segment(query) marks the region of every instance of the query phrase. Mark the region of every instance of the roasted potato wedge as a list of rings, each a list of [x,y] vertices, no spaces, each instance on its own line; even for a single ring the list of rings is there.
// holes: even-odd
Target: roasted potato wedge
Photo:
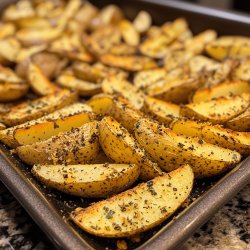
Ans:
[[[228,121],[227,120],[226,126],[231,129],[237,131],[249,131],[250,133],[250,107],[248,107],[243,113]]]
[[[10,36],[14,35],[15,31],[16,33],[16,28],[14,24],[9,22],[5,22],[7,23],[1,23],[0,26],[0,39],[3,39]]]
[[[233,79],[238,80],[246,81],[250,83],[250,59],[246,59],[248,60],[241,61],[240,65],[234,70],[233,75]]]
[[[158,166],[149,159],[146,155],[144,150],[140,147],[136,141],[128,131],[119,123],[111,117],[104,117],[100,123],[100,130],[99,128],[100,136],[99,140],[102,148],[106,155],[113,160],[118,163],[127,163],[136,164],[141,167],[140,178],[144,180],[148,180],[153,178],[161,174],[162,172]]]
[[[192,92],[196,90],[200,87],[201,83],[198,78],[194,78],[187,76],[186,76],[181,79],[178,79],[170,82],[166,82],[163,86],[159,86],[153,85],[151,89],[147,92],[149,95],[158,99],[179,104],[180,103],[187,103],[190,96]]]
[[[36,119],[49,113],[51,113],[59,109],[64,107],[77,101],[78,98],[75,92],[72,92],[67,90],[63,90],[52,94],[29,102],[25,102],[10,108],[10,112],[1,118],[3,123],[9,126],[12,126],[20,124],[31,120]]]
[[[92,234],[103,237],[125,237],[134,235],[145,231],[159,224],[165,220],[176,211],[179,206],[186,200],[192,190],[193,182],[193,173],[191,167],[186,165],[168,174],[161,176],[149,181],[108,199],[94,204],[87,208],[78,208],[73,212],[71,214],[71,219],[82,229]]]
[[[79,127],[86,123],[94,120],[95,116],[92,112],[86,111],[84,105],[82,108],[80,103],[76,104],[72,104],[66,111],[63,117],[62,116],[55,120],[51,121],[43,122],[39,124],[35,124],[28,127],[14,129],[14,138],[16,142],[20,145],[27,145],[32,144],[36,142],[45,140],[49,138],[62,132],[70,131],[71,129]],[[74,112],[74,109],[78,111]],[[70,113],[70,108],[72,110]],[[59,112],[62,113],[64,112]]]
[[[58,86],[57,88],[53,83],[52,84],[49,80],[43,73],[40,68],[36,65],[31,63],[29,66],[28,71],[28,80],[31,87],[34,92],[35,93],[40,96],[46,96],[50,94],[52,94],[59,90]]]
[[[94,159],[99,152],[98,131],[98,122],[89,122],[78,128],[74,128],[70,131],[61,133],[46,140],[32,144],[28,145],[21,146],[16,148],[16,151],[21,160],[29,165],[40,164],[66,165],[70,164],[87,163]]]
[[[240,96],[224,97],[220,97],[214,100],[210,100],[197,103],[191,103],[186,105],[181,108],[180,114],[186,117],[195,119],[203,121],[209,121],[214,124],[223,124],[244,112],[250,105],[249,94],[243,94]]]
[[[137,52],[137,47],[131,46],[127,44],[123,43],[119,43],[121,44],[114,45],[109,51],[109,53],[117,56],[128,56],[135,55]]]
[[[6,82],[11,83],[19,83],[19,84],[24,82],[23,79],[22,79],[16,75],[16,74],[12,69],[5,67],[4,67],[0,65],[0,84],[2,81],[2,83]]]
[[[146,97],[144,101],[143,111],[144,111],[148,114],[154,119],[158,121],[167,125],[175,119],[177,119],[181,117],[180,114],[180,108],[178,105],[160,100],[150,97]]]
[[[124,190],[131,186],[137,179],[140,173],[140,169],[137,165],[127,164],[113,164],[103,163],[105,164],[81,165],[70,165],[66,166],[60,165],[35,165],[32,169],[32,173],[44,184],[49,187],[54,188],[66,193],[82,197],[91,197],[89,198],[106,197],[111,196]]]
[[[6,126],[4,124],[0,122],[0,130],[5,130],[6,128]]]
[[[104,64],[113,67],[117,67],[125,70],[134,72],[144,70],[157,68],[158,67],[156,62],[153,60],[147,57],[141,56],[120,56],[109,54],[105,54],[100,57],[100,61]]]
[[[189,120],[178,120],[171,123],[170,127],[175,133],[187,136],[193,136],[198,137],[209,143],[213,144],[236,151],[244,155],[250,155],[250,132],[236,132],[232,130],[223,128],[218,125],[212,125]]]
[[[136,108],[139,109],[143,106],[144,98],[144,94],[138,89],[127,81],[125,80],[118,79],[118,78],[113,76],[108,78],[107,78],[103,81],[102,85],[102,89],[104,93],[111,94],[119,94],[123,96],[128,99],[131,104]]]
[[[0,40],[0,49],[1,47],[0,54],[0,62],[3,64],[7,64],[11,62],[15,62],[17,56],[20,51],[21,47],[20,43],[14,38],[12,37],[8,37],[8,38]]]
[[[100,115],[105,115],[107,114],[109,109],[113,102],[113,96],[106,94],[99,94],[94,96],[89,100],[87,101],[87,105],[89,105],[92,109],[95,114]]]
[[[74,104],[70,105],[37,119],[26,122],[19,125],[14,126],[4,130],[0,131],[0,140],[6,145],[10,147],[15,148],[20,144],[15,140],[14,135],[15,131],[20,129],[21,134],[27,132],[21,132],[25,130],[33,132],[34,138],[28,137],[23,138],[19,138],[21,142],[24,141],[34,141],[39,140],[40,137],[44,138],[52,133],[53,136],[60,132],[65,131],[68,127],[64,125],[69,125],[73,127],[77,127],[77,123],[78,124],[82,122],[74,119],[83,116],[85,121],[89,115],[89,119],[94,119],[94,116],[91,114],[92,110],[89,106],[79,103]],[[53,126],[52,131],[47,130],[47,128]],[[58,122],[64,126],[58,127]],[[39,128],[39,131],[33,131],[37,129],[35,128]],[[68,130],[72,129],[70,127]],[[80,126],[85,122],[83,122]]]
[[[134,46],[138,46],[140,42],[140,35],[138,31],[136,29],[131,22],[125,19],[124,19],[120,21],[118,25],[123,39],[127,45]]]
[[[204,142],[203,139],[186,137],[178,135],[168,128],[146,119],[141,119],[135,126],[135,136],[138,142],[159,165],[167,171],[171,171],[184,164],[190,164],[194,172],[195,178],[200,178],[214,176],[226,171],[231,168],[240,161],[241,157],[238,152],[223,148]]]
[[[250,85],[248,82],[240,81],[228,81],[223,83],[210,87],[197,90],[193,95],[191,99],[192,102],[197,103],[204,101],[205,101],[220,97],[227,96],[241,95],[243,93],[250,93]]]
[[[248,37],[232,36],[223,36],[210,43],[206,46],[206,53],[212,57],[218,60],[223,60],[227,58],[238,59],[246,58],[250,56],[250,40]]]
[[[140,119],[144,117],[144,114],[140,111],[134,108],[128,101],[128,100],[120,96],[119,96],[115,98],[114,98],[112,103],[108,111],[108,114],[111,116],[125,127],[128,131],[132,132],[134,128],[135,123]]]
[[[3,83],[0,82],[0,102],[6,102],[13,101],[19,99],[25,95],[28,91],[29,88],[27,84],[13,83],[9,82]]]
[[[148,12],[144,11],[140,11],[135,18],[133,22],[133,24],[135,28],[139,33],[143,33],[147,32],[150,28],[152,23],[152,18],[150,14]]]
[[[70,73],[65,72],[60,75],[59,76],[56,81],[61,87],[64,87],[69,89],[74,90],[78,92],[80,96],[90,96],[101,93],[102,91],[102,85],[91,82],[85,81],[77,78],[73,75]]]

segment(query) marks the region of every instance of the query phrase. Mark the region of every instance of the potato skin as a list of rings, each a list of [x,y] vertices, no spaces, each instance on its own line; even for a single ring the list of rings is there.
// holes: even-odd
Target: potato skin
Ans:
[[[167,171],[170,171],[184,164],[190,164],[192,167],[196,178],[200,178],[214,176],[226,171],[231,168],[240,161],[241,157],[238,152],[222,148],[205,142],[201,139],[197,138],[191,138],[178,135],[169,129],[152,121],[145,119],[141,119],[135,126],[135,136],[138,142],[159,165]]]
[[[29,165],[40,164],[68,164],[87,163],[94,159],[99,152],[98,131],[98,122],[89,122],[78,128],[74,128],[70,131],[54,136],[47,140],[28,145],[21,146],[16,149],[18,155],[23,161]]]
[[[82,165],[70,165],[66,166],[60,165],[35,165],[32,169],[32,173],[44,184],[49,187],[54,188],[66,193],[82,197],[93,198],[107,197],[115,194],[121,192],[129,187],[136,181],[138,177],[140,172],[140,168],[136,165],[120,164],[110,164],[106,163],[104,164]]]
[[[86,208],[77,208],[70,216],[74,223],[75,223],[81,228],[91,234],[103,237],[128,237],[145,231],[158,225],[165,220],[176,211],[177,208],[184,202],[191,192],[193,184],[193,173],[191,167],[186,165],[168,174],[163,175],[141,184],[132,189],[126,191],[103,201],[94,204]]]
[[[16,83],[11,83],[7,82],[5,83],[0,83],[0,102],[6,102],[13,101],[19,99],[25,95],[28,91],[29,88],[28,85],[24,84]]]
[[[144,150],[140,147],[136,141],[132,136],[124,127],[111,117],[104,117],[100,123],[99,131],[100,135],[99,138],[100,144],[103,150],[107,156],[113,160],[118,163],[125,163],[136,164],[140,166],[141,168],[140,178],[143,180],[148,180],[153,178],[163,173],[162,172],[159,167],[148,158]]]

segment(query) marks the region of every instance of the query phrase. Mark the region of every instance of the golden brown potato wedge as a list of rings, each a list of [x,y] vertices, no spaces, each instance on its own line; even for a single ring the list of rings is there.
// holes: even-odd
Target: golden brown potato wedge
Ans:
[[[75,92],[72,92],[67,90],[63,90],[56,93],[31,101],[22,103],[18,105],[14,106],[10,108],[10,112],[2,117],[2,122],[8,126],[12,126],[20,124],[31,120],[36,119],[49,113],[51,113],[57,110],[73,103],[77,101],[78,98]]]
[[[0,26],[0,39],[3,39],[10,36],[14,35],[15,31],[16,33],[16,28],[14,24],[9,22],[5,22],[7,23],[1,23]]]
[[[6,126],[4,124],[0,122],[0,130],[5,130],[6,128]]]
[[[118,163],[126,163],[137,164],[141,169],[140,178],[144,180],[148,180],[153,178],[161,174],[162,172],[158,166],[149,159],[146,155],[145,151],[140,147],[136,141],[128,131],[119,123],[111,117],[104,117],[100,123],[100,130],[99,128],[100,136],[99,140],[102,148],[106,155],[113,160]]]
[[[205,101],[220,97],[227,96],[241,95],[243,93],[250,93],[250,85],[248,82],[240,81],[228,81],[223,83],[210,87],[197,90],[193,95],[191,99],[192,102],[197,103],[204,101]]]
[[[193,136],[198,137],[209,143],[213,144],[236,151],[244,155],[250,155],[250,132],[236,132],[232,130],[223,128],[218,125],[211,125],[207,123],[200,123],[195,121],[187,120],[178,120],[171,123],[170,127],[175,133],[187,136]]]
[[[226,126],[231,129],[237,131],[250,131],[250,107],[248,107],[243,113],[228,121],[227,120]]]
[[[135,126],[135,136],[138,142],[159,165],[167,171],[175,169],[184,164],[191,164],[195,177],[200,178],[214,176],[226,171],[231,168],[240,161],[241,157],[238,152],[222,148],[205,142],[201,139],[197,138],[186,137],[178,135],[168,128],[146,119],[141,119]]]
[[[212,30],[207,30],[205,31],[200,33],[194,37],[186,41],[185,45],[185,49],[193,53],[194,54],[201,54],[204,50],[207,44],[210,43],[216,39],[217,35],[216,31]]]
[[[138,46],[140,42],[140,35],[131,22],[125,19],[124,19],[120,21],[118,26],[121,33],[122,37],[126,44],[130,45],[131,46]]]
[[[26,122],[19,125],[14,126],[0,132],[0,140],[6,145],[13,148],[19,146],[18,142],[14,139],[14,132],[19,129],[22,131],[26,129],[27,131],[31,131],[37,134],[34,138],[29,137],[25,138],[20,138],[21,141],[26,140],[34,140],[36,139],[44,133],[43,137],[45,137],[49,134],[54,133],[61,132],[60,129],[64,130],[69,127],[63,125],[68,125],[72,121],[74,122],[69,126],[75,127],[82,122],[75,118],[81,116],[86,120],[88,116],[91,121],[95,117],[91,114],[92,110],[89,106],[81,103],[76,103],[71,105],[70,105],[37,119]],[[46,130],[47,127],[51,127],[53,125],[52,131]],[[33,130],[39,127],[39,131],[35,131]],[[57,121],[63,126],[59,127]],[[71,121],[71,116],[73,118]]]
[[[154,119],[158,121],[167,125],[175,119],[177,119],[181,117],[180,114],[180,108],[178,105],[160,100],[150,97],[146,97],[144,101],[144,105],[143,110],[144,111],[148,114]]]
[[[19,52],[21,48],[21,46],[19,42],[14,38],[12,37],[11,37],[4,39],[0,40],[0,49],[1,47],[0,54],[0,61],[3,63],[15,62],[16,58],[17,57]]]
[[[99,149],[98,134],[98,122],[89,122],[78,128],[74,128],[70,131],[58,134],[59,135],[54,136],[47,140],[28,145],[21,146],[15,149],[20,159],[29,165],[40,164],[66,165],[70,164],[87,163],[94,159],[98,153]]]
[[[193,173],[191,167],[186,165],[170,173],[139,185],[133,188],[106,200],[94,204],[87,208],[78,208],[73,212],[71,214],[71,219],[81,228],[91,234],[103,237],[123,237],[132,236],[145,231],[158,225],[165,220],[176,211],[179,206],[186,200],[191,192],[193,184]]]
[[[92,112],[86,111],[84,105],[82,108],[80,103],[76,104],[72,104],[66,111],[64,115],[52,121],[48,121],[37,124],[32,125],[28,127],[18,128],[14,130],[14,140],[20,145],[27,145],[32,144],[36,142],[45,140],[62,132],[70,131],[71,129],[79,127],[86,123],[94,120],[95,116]],[[75,113],[74,109],[77,110]],[[72,110],[70,113],[70,108]]]
[[[69,89],[74,90],[78,92],[80,96],[91,96],[102,92],[102,85],[91,82],[85,81],[77,78],[73,75],[70,73],[65,72],[60,75],[59,76],[56,81],[61,87],[64,87]]]
[[[44,18],[36,16],[30,16],[32,17],[27,17],[16,20],[15,23],[16,24],[18,28],[35,28],[39,29],[50,28],[51,26],[50,22]]]
[[[119,94],[123,96],[129,100],[129,101],[135,108],[140,109],[143,105],[144,100],[144,96],[143,92],[142,92],[134,86],[128,82],[129,81],[119,79],[114,76],[112,76],[110,77],[105,79],[102,84],[102,89],[104,93],[111,94]]]
[[[109,53],[117,56],[128,56],[135,55],[137,52],[137,48],[124,43],[119,43],[121,44],[114,45],[109,51]]]
[[[86,102],[86,104],[90,106],[95,114],[100,115],[105,115],[107,114],[109,109],[113,102],[113,97],[112,95],[104,94],[96,94],[98,95],[94,95],[91,99]]]
[[[1,82],[3,83],[7,83],[5,82],[12,83],[19,83],[19,84],[24,82],[23,79],[22,79],[16,75],[16,74],[12,69],[5,67],[4,67],[0,65],[0,84]]]
[[[190,94],[200,87],[201,83],[199,79],[193,78],[188,77],[190,76],[186,76],[181,79],[178,79],[170,82],[166,82],[163,86],[158,86],[154,85],[153,84],[152,89],[148,90],[148,94],[158,99],[179,104],[180,103],[187,103]]]
[[[0,102],[6,102],[13,101],[19,99],[25,95],[28,91],[29,88],[27,84],[19,83],[13,83],[9,82],[3,83],[0,82]]]
[[[153,60],[147,57],[141,56],[118,56],[110,54],[105,54],[100,57],[100,61],[104,64],[113,67],[117,67],[125,70],[134,72],[144,70],[157,68],[158,67],[156,62]]]
[[[165,82],[166,74],[166,70],[162,68],[156,68],[158,69],[146,70],[140,71],[137,73],[136,74],[133,81],[135,86],[139,89],[144,90],[146,90],[148,86],[153,86],[151,85],[158,84],[163,85]]]
[[[113,164],[103,163],[105,164],[81,165],[70,165],[66,166],[60,165],[35,165],[32,169],[32,173],[43,183],[47,186],[61,191],[70,194],[82,197],[94,198],[101,197],[107,197],[115,194],[121,192],[129,187],[136,181],[138,177],[140,172],[140,168],[136,165],[128,164]]]
[[[246,60],[241,61],[240,65],[234,70],[233,75],[233,79],[238,80],[240,80],[250,82],[250,59],[246,59]]]
[[[115,75],[117,77],[122,79],[126,79],[128,77],[128,73],[122,70],[116,68],[108,67],[100,63],[95,63],[94,65],[90,65],[86,63],[82,63],[78,62],[74,64],[72,68],[74,73],[76,77],[83,80],[92,82],[96,83],[100,83],[107,77],[111,75]]]
[[[39,66],[36,65],[31,63],[29,66],[28,71],[28,80],[32,90],[38,95],[40,96],[44,96],[55,93],[55,92],[59,90],[59,88],[49,81],[49,80],[43,73],[39,67]]]
[[[114,98],[113,97],[113,101],[108,111],[108,114],[111,116],[125,127],[128,131],[132,132],[134,128],[135,123],[140,119],[144,117],[144,114],[140,111],[134,108],[129,102],[129,101],[121,96],[119,96]]]
[[[250,56],[250,40],[248,37],[232,36],[223,36],[210,43],[206,46],[206,50],[207,54],[216,59],[221,61],[225,59],[226,58],[239,59],[246,58]]]
[[[133,22],[133,24],[135,28],[139,33],[143,33],[147,32],[150,28],[152,23],[152,18],[150,14],[148,12],[144,11],[140,11],[135,18]]]
[[[243,94],[240,96],[224,97],[220,97],[214,100],[210,100],[197,103],[191,103],[186,105],[182,107],[180,113],[184,116],[192,119],[192,118],[203,121],[209,121],[214,124],[223,124],[244,112],[250,105],[249,96],[248,94]]]

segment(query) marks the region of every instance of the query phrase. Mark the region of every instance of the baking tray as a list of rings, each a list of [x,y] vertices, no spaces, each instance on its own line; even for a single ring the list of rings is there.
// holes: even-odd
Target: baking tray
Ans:
[[[46,188],[34,179],[30,172],[30,168],[15,157],[10,152],[4,145],[0,144],[0,179],[18,200],[57,248],[62,249],[116,249],[116,240],[100,238],[91,235],[82,231],[71,222],[68,219],[69,212],[78,206],[88,206],[89,203],[97,201],[93,199],[84,199],[70,196]],[[127,241],[129,249],[146,249],[150,250],[177,249],[199,227],[203,224],[227,201],[231,198],[250,181],[250,158],[247,158],[230,172],[224,175],[202,181],[196,181],[194,187],[190,200],[190,205],[185,208],[181,208],[170,218],[159,226],[140,235],[142,240],[138,243]],[[118,4],[129,18],[133,18],[139,10],[147,10],[153,17],[155,24],[160,24],[164,22],[181,16],[187,19],[192,30],[196,33],[209,28],[216,29],[220,35],[227,34],[242,35],[246,35],[250,36],[250,17],[234,13],[221,11],[176,1],[159,0],[105,1],[91,1],[98,6],[103,6],[110,3]],[[0,1],[0,10],[15,0],[9,1]]]

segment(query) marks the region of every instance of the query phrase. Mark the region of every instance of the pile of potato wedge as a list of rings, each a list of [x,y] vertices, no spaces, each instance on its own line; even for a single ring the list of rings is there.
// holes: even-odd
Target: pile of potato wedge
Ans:
[[[192,190],[194,178],[205,178],[221,174],[235,167],[239,162],[250,154],[250,37],[230,36],[218,36],[215,30],[206,30],[198,34],[193,34],[185,19],[178,18],[155,27],[149,13],[143,10],[132,20],[128,20],[118,6],[110,5],[99,9],[87,1],[75,0],[22,0],[8,6],[3,12],[0,26],[0,141],[7,146],[25,163],[32,167],[31,171],[38,180],[47,186],[69,194],[86,198],[102,198],[100,202],[95,203],[86,208],[77,208],[69,217],[81,228],[89,233],[102,237],[129,237],[147,230],[161,223],[174,213],[189,196]],[[132,186],[140,178],[140,184]]]

